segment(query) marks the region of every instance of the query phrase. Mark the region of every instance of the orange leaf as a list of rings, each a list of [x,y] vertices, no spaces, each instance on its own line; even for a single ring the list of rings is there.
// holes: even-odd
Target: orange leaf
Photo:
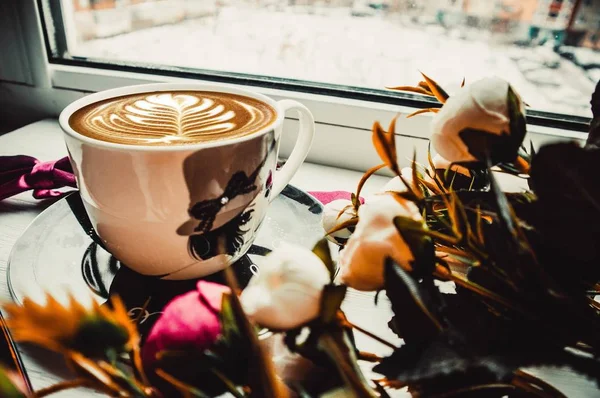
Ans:
[[[338,224],[328,231],[327,230],[326,235],[330,235],[339,231],[346,229],[346,228],[356,226],[358,223],[359,219],[358,217],[354,217],[350,219],[339,224]]]
[[[433,95],[433,94],[430,89],[429,86],[426,81],[421,81],[418,83],[418,87],[420,87],[427,91],[431,93],[432,97]]]
[[[374,123],[372,131],[373,131],[372,138],[373,144],[379,156],[382,160],[396,175],[400,175],[400,171],[397,162],[394,132],[396,118],[394,118],[391,123],[389,132],[384,131],[378,121]]]
[[[406,116],[406,118],[410,118],[420,114],[429,113],[437,113],[439,112],[439,108],[424,108],[426,109],[421,109],[414,112]]]
[[[387,89],[399,91],[403,91],[412,92],[429,96],[434,96],[434,94],[430,91],[420,87],[406,86],[400,86],[396,87],[386,87]]]
[[[78,352],[70,351],[67,358],[71,361],[67,362],[75,371],[85,377],[94,381],[100,385],[97,387],[114,396],[121,396],[122,388],[114,382],[110,375],[103,370],[98,364],[79,353]]]
[[[387,165],[386,163],[375,166],[366,171],[364,175],[363,175],[358,184],[356,192],[356,198],[360,197],[360,194],[363,187],[366,182],[373,174],[381,169]]]
[[[423,73],[421,72],[422,75],[429,86],[431,91],[434,95],[441,103],[445,103],[449,96],[444,89],[440,87],[438,83],[431,79]]]

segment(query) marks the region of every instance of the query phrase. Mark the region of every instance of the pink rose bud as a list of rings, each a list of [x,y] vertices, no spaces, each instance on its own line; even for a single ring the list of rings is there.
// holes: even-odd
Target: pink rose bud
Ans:
[[[145,366],[149,366],[154,363],[159,352],[165,350],[195,350],[201,353],[206,349],[212,346],[221,333],[221,326],[219,317],[223,294],[231,292],[229,288],[219,284],[203,281],[199,281],[195,290],[179,296],[170,301],[159,318],[154,325],[142,349],[142,355]]]

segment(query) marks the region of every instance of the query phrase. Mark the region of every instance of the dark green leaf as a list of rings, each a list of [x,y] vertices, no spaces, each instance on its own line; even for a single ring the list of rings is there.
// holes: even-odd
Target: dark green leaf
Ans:
[[[509,117],[510,119],[510,135],[507,146],[507,152],[512,152],[513,148],[516,153],[522,145],[524,139],[526,134],[526,121],[525,116],[522,111],[521,100],[511,86],[509,86],[507,97]],[[501,161],[505,159],[500,159]]]
[[[231,295],[223,295],[222,297],[221,312],[219,313],[222,331],[222,336],[224,341],[229,341],[236,337],[240,337],[240,333],[235,316],[233,312],[231,300]]]
[[[589,127],[588,133],[588,137],[586,141],[586,148],[595,149],[593,148],[600,149],[600,80],[596,86],[595,90],[590,101],[593,117]]]
[[[325,237],[316,243],[312,250],[321,260],[328,270],[330,274],[330,280],[333,281],[335,276],[336,271],[336,267],[332,259],[329,247],[328,241]]]
[[[349,398],[376,398],[375,393],[368,384],[361,371],[357,363],[357,359],[354,353],[354,348],[343,330],[338,329],[330,333],[329,332],[321,333],[318,339],[318,347],[327,354],[330,359],[332,364],[336,366],[340,375],[348,387]]]
[[[250,353],[249,360],[246,364],[248,373],[248,384],[251,390],[258,396],[266,398],[276,398],[277,392],[276,378],[270,358],[268,358],[259,342],[254,327],[248,319],[236,294],[230,294],[231,300],[230,300],[232,311],[241,335],[245,341]],[[224,270],[225,279],[232,292],[237,292],[239,289],[235,275],[230,267]]]
[[[471,162],[464,162],[460,163],[470,168],[470,164],[477,168],[481,163],[485,164],[485,160],[489,157],[494,165],[500,162],[511,162],[516,159],[518,147],[513,150],[508,132],[500,134],[496,134],[485,131],[467,128],[459,132],[459,136],[467,148],[469,152],[477,161]]]
[[[391,398],[389,394],[387,392],[377,381],[373,381],[375,385],[375,388],[380,398]]]
[[[319,397],[315,397],[308,393],[304,387],[298,383],[295,383],[292,389],[298,396],[300,398],[317,398]]]
[[[380,290],[377,290],[375,295],[374,296],[374,304],[378,306],[379,296],[383,290],[382,289],[378,289]]]
[[[436,173],[438,177],[443,183],[445,188],[452,188],[453,191],[466,190],[486,190],[489,186],[489,181],[487,175],[487,168],[475,167],[478,164],[468,163],[470,176],[458,172],[454,170],[452,165],[446,169],[436,169]]]
[[[336,320],[337,313],[345,297],[347,286],[343,285],[336,285],[330,284],[324,286],[322,293],[321,300],[320,314],[319,319],[325,324],[329,324]]]
[[[411,265],[417,275],[431,275],[435,265],[435,252],[432,239],[424,233],[424,224],[420,222],[407,217],[397,216],[394,219],[394,223],[403,240],[405,241],[410,249],[414,259]]]
[[[568,290],[579,289],[583,286],[589,286],[600,279],[600,245],[597,240],[600,235],[600,181],[598,169],[600,154],[600,149],[580,148],[576,143],[556,143],[541,147],[532,160],[529,182],[538,199],[529,205],[525,216],[527,222],[535,228],[535,234],[531,233],[531,240],[541,264],[553,275],[555,280]]]
[[[128,339],[129,334],[125,328],[105,318],[94,316],[87,316],[80,322],[80,326],[71,343],[73,349],[77,350],[90,357],[105,356],[108,350],[123,352]]]
[[[490,187],[495,199],[496,211],[501,224],[512,239],[517,239],[517,227],[514,220],[512,209],[505,195],[502,191],[493,173],[489,173]]]
[[[218,369],[214,368],[210,369],[216,378],[217,378],[226,386],[228,391],[232,395],[236,398],[243,398],[243,396],[239,391],[235,383],[231,380]]]
[[[424,280],[420,283],[395,263],[392,259],[388,258],[385,264],[385,286],[386,294],[390,300],[395,315],[392,320],[394,329],[400,337],[404,338],[406,342],[422,341],[432,338],[438,334],[441,326],[440,321],[437,319],[434,296],[438,290],[430,280]]]

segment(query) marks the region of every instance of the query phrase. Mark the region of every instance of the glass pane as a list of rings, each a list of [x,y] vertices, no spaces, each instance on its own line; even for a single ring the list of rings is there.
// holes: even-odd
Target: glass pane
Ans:
[[[135,62],[159,66],[166,65],[286,78],[384,90],[386,86],[415,85],[420,79],[419,70],[440,82],[450,93],[458,88],[464,76],[468,82],[490,75],[498,75],[510,81],[532,109],[556,113],[591,117],[589,98],[600,76],[600,0],[425,0],[419,1],[397,0],[60,0],[67,48],[64,56],[120,63]]]

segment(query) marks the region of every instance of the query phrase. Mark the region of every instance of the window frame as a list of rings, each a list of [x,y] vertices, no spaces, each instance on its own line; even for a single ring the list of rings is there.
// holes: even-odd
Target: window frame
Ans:
[[[121,72],[129,72],[191,79],[216,83],[220,83],[257,88],[266,88],[289,92],[307,93],[330,97],[335,97],[421,109],[429,107],[441,107],[440,103],[429,97],[416,94],[372,88],[348,86],[285,78],[254,75],[231,72],[162,65],[161,66],[136,62],[120,63],[86,57],[76,57],[68,58],[56,56],[52,50],[53,46],[59,54],[68,52],[69,40],[67,33],[68,27],[63,14],[63,2],[59,0],[37,0],[40,21],[49,65],[76,66]],[[527,109],[528,124],[586,132],[592,119],[580,116]],[[47,27],[47,18],[52,18],[53,26],[52,35]],[[50,2],[55,4],[49,9],[43,5]],[[63,87],[67,88],[80,89],[83,87]]]

